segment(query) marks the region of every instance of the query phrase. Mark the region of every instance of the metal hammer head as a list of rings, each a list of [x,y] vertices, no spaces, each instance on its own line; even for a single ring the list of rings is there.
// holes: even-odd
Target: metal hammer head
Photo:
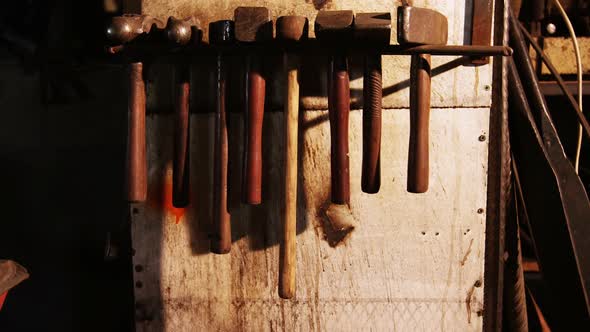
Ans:
[[[269,9],[265,7],[239,7],[234,11],[235,29],[235,36],[237,41],[244,42],[267,41],[272,39],[273,35],[273,27]]]
[[[166,27],[166,35],[169,41],[177,45],[186,45],[190,43],[196,44],[200,41],[202,36],[202,32],[200,29],[200,21],[192,16],[184,19],[177,19],[173,17],[169,17]]]
[[[442,14],[437,11],[429,9],[407,6],[398,7],[397,16],[398,44],[424,44],[441,45],[447,43],[448,29],[448,25],[447,18]]]
[[[352,10],[344,10],[340,11],[319,11],[315,21],[315,30],[316,38],[320,40],[343,41],[349,40],[352,36],[352,26],[354,22],[354,14]]]
[[[109,26],[106,31],[108,39],[115,44],[123,44],[131,41],[143,33],[149,33],[154,25],[158,28],[162,29],[164,26],[163,22],[146,15],[125,15],[121,16],[113,17]]]
[[[276,26],[276,31],[277,39],[288,41],[297,41],[304,40],[308,38],[308,19],[303,16],[282,16],[277,19]]]
[[[235,42],[235,26],[233,21],[229,20],[221,20],[219,21],[211,22],[209,25],[209,43],[213,45],[223,45],[230,44]]]
[[[388,45],[390,41],[391,29],[391,14],[388,12],[384,12],[380,13],[357,13],[354,24],[354,33],[355,39],[364,43]]]

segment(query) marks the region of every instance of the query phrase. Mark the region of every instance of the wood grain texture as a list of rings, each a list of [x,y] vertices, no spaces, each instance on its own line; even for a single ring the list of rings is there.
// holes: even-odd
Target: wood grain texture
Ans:
[[[429,136],[430,114],[431,84],[431,56],[426,54],[412,56],[412,65],[410,93],[410,127],[408,167],[408,177],[407,188],[409,192],[416,193],[423,193],[427,191],[429,186]]]
[[[196,325],[202,330],[253,331],[287,330],[328,331],[452,330],[481,331],[482,287],[475,287],[476,280],[482,282],[485,232],[485,214],[478,214],[477,209],[486,207],[486,186],[487,144],[478,141],[479,135],[488,133],[489,109],[433,109],[431,131],[432,184],[429,191],[422,195],[407,194],[405,187],[410,113],[406,110],[385,110],[383,120],[384,131],[383,141],[397,143],[382,145],[382,188],[378,194],[368,195],[359,191],[362,150],[362,115],[360,111],[351,111],[350,128],[351,187],[351,210],[360,224],[343,245],[333,248],[323,237],[323,222],[320,211],[330,199],[329,128],[327,111],[303,112],[300,125],[301,146],[297,227],[297,296],[295,301],[282,301],[277,293],[281,196],[280,182],[283,175],[283,113],[268,113],[263,135],[274,138],[264,141],[265,160],[269,161],[264,173],[265,203],[258,207],[238,205],[240,176],[231,177],[230,188],[238,188],[238,197],[230,192],[230,211],[232,215],[234,244],[230,255],[208,255],[207,230],[210,218],[211,190],[203,190],[197,205],[188,208],[180,223],[176,224],[174,212],[150,203],[159,194],[150,190],[148,204],[139,206],[133,215],[132,231],[134,248],[135,282],[141,282],[141,288],[136,288],[137,331],[193,331]],[[150,166],[150,187],[156,188],[171,176],[170,168],[173,116],[157,116],[148,119],[148,146]],[[191,175],[195,186],[212,189],[212,179],[214,115],[194,115],[191,120],[192,154],[201,156],[201,163],[193,163]],[[240,138],[244,131],[242,114],[230,114],[230,160],[234,156],[230,172],[240,167]]]
[[[298,141],[299,119],[299,86],[297,64],[297,59],[285,53],[284,59],[287,77],[285,111],[284,114],[285,141],[284,166],[285,170],[284,185],[284,198],[282,212],[283,225],[280,252],[280,264],[279,271],[280,275],[279,284],[279,295],[283,298],[291,298],[295,296],[296,288],[296,241],[297,199],[298,165]]]
[[[168,16],[185,17],[193,15],[199,18],[204,30],[203,36],[206,42],[208,35],[208,22],[224,19],[233,19],[234,9],[239,6],[264,6],[271,9],[272,20],[284,15],[302,15],[309,19],[310,39],[315,37],[314,25],[318,10],[340,10],[353,9],[359,12],[389,12],[395,20],[398,1],[380,0],[365,1],[357,0],[335,0],[322,2],[307,0],[291,0],[287,1],[269,0],[227,0],[223,1],[203,0],[142,0],[142,12],[165,20]],[[491,95],[492,75],[491,66],[474,67],[460,66],[461,58],[446,56],[433,58],[432,107],[489,107],[491,103]],[[409,108],[409,86],[410,56],[384,56],[383,61],[383,107],[387,109]],[[301,109],[325,110],[328,106],[326,84],[316,82],[318,77],[323,77],[326,67],[323,58],[302,58],[301,76],[306,84],[301,84]],[[465,28],[466,14],[464,2],[446,1],[414,0],[413,5],[437,10],[448,17],[448,45],[462,45],[471,42]],[[283,93],[284,81],[279,65],[269,71],[267,103],[270,109],[282,111],[284,98]],[[361,58],[351,59],[350,68],[352,109],[362,108],[363,67]],[[393,23],[390,43],[397,43],[396,33],[397,27]],[[280,64],[280,56],[275,62]]]
[[[143,76],[143,63],[136,62],[129,65],[128,116],[128,132],[126,162],[126,192],[127,200],[131,202],[140,202],[145,200],[147,195],[147,179],[145,118],[146,110],[146,97],[145,82]]]
[[[381,55],[367,55],[365,58],[365,69],[363,81],[364,83],[363,92],[364,96],[363,117],[363,152],[361,189],[367,193],[378,193],[381,184],[380,171],[380,159],[382,120],[382,80]]]

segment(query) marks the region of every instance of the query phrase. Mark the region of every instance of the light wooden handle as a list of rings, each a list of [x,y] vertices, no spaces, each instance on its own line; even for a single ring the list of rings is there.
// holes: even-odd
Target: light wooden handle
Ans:
[[[262,131],[264,111],[265,95],[265,78],[261,70],[259,61],[250,61],[250,68],[248,72],[248,104],[246,117],[246,139],[244,165],[245,169],[244,174],[244,184],[243,189],[244,203],[254,205],[259,205],[262,201]]]
[[[297,216],[296,212],[297,206],[298,148],[299,95],[299,90],[298,73],[296,59],[293,59],[286,54],[284,59],[287,70],[287,86],[284,116],[285,132],[285,170],[284,187],[285,193],[282,219],[283,223],[282,244],[280,250],[280,268],[279,291],[280,297],[288,299],[294,297],[296,290],[296,224]]]
[[[431,84],[431,56],[428,54],[420,54],[416,55],[412,55],[411,62],[410,95],[410,134],[407,188],[408,192],[417,193],[423,193],[428,190],[429,182],[429,128],[430,106]]]
[[[129,64],[128,99],[128,132],[126,162],[126,190],[127,200],[131,202],[141,202],[146,200],[147,194],[147,171],[146,148],[145,123],[146,103],[145,82],[143,76],[143,64],[139,62]]]
[[[363,192],[370,193],[377,193],[380,188],[380,154],[381,140],[382,118],[382,76],[381,55],[367,55],[365,58],[363,84],[363,98],[364,102],[363,111],[363,152],[362,165],[361,188]]]
[[[213,226],[210,243],[210,251],[217,254],[225,254],[230,252],[232,240],[231,237],[231,222],[227,204],[228,186],[228,138],[226,108],[226,76],[222,66],[222,60],[220,55],[217,59],[217,88],[215,122],[214,173]]]
[[[348,137],[349,125],[350,100],[349,76],[346,56],[335,56],[332,62],[332,66],[329,91],[329,112],[331,136],[331,195],[332,203],[339,204],[348,204],[350,200],[349,149]]]
[[[175,119],[174,142],[173,177],[173,206],[180,208],[185,207],[189,204],[190,162],[190,126],[189,122],[190,104],[190,67],[186,65],[179,65],[176,67],[175,80]]]

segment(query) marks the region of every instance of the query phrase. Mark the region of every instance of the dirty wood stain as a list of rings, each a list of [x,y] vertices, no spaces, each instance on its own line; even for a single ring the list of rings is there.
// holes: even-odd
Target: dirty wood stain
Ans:
[[[472,247],[474,239],[472,238],[469,245],[467,250],[462,260],[461,261],[461,266],[464,266],[468,258],[468,257],[472,250]]]

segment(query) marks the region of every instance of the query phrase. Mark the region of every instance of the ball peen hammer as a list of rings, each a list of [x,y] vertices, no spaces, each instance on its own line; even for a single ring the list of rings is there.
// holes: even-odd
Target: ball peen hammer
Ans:
[[[227,200],[228,190],[228,133],[226,103],[226,89],[227,73],[224,63],[222,53],[218,53],[216,59],[216,92],[215,115],[214,162],[213,215],[213,225],[210,237],[210,251],[217,254],[225,254],[230,252],[231,248],[231,218],[228,208]],[[234,28],[234,22],[230,20],[222,20],[209,23],[209,42],[213,45],[229,45],[235,43]]]
[[[138,56],[133,56],[130,60],[128,82],[128,130],[125,175],[125,183],[126,199],[130,202],[141,202],[147,199],[147,169],[145,128],[146,98],[145,83],[143,69],[143,63]],[[162,22],[149,16],[143,15],[124,15],[113,18],[110,25],[107,29],[107,37],[113,43],[119,45],[130,43],[141,35],[150,33],[154,26],[160,29],[165,26]]]
[[[413,54],[411,58],[410,89],[410,136],[408,162],[407,192],[422,193],[428,191],[429,181],[429,124],[431,89],[431,54]],[[415,44],[422,44],[439,45],[447,43],[448,22],[445,16],[434,10],[403,5],[399,7],[397,12],[398,20],[398,41],[400,45]]]
[[[250,55],[246,59],[247,75],[247,105],[245,117],[245,137],[243,187],[243,203],[255,205],[262,203],[262,129],[264,112],[266,80],[262,68],[262,61],[257,61]],[[274,33],[269,9],[264,7],[239,7],[234,11],[235,29],[235,37],[238,42],[247,43],[271,41]]]
[[[284,190],[284,198],[282,210],[283,230],[280,250],[279,297],[287,299],[294,297],[296,292],[296,226],[298,159],[298,139],[299,101],[298,58],[294,55],[284,53],[284,64],[286,72],[286,87],[284,111],[285,137],[285,146],[284,157],[285,167]],[[285,43],[294,43],[308,38],[308,21],[306,17],[300,16],[281,16],[276,23],[277,38]]]
[[[186,207],[189,203],[190,169],[190,81],[191,77],[190,70],[190,66],[186,60],[181,57],[175,67],[174,91],[175,109],[174,148],[172,202],[175,207]],[[186,46],[190,44],[196,45],[200,42],[201,38],[200,22],[193,17],[182,19],[178,19],[170,17],[165,28],[166,36],[172,47],[179,47]]]
[[[368,53],[364,59],[363,94],[363,150],[361,183],[362,191],[369,193],[377,193],[380,188],[380,156],[382,121],[382,72],[381,53]],[[354,34],[357,41],[366,45],[378,47],[389,44],[391,31],[391,13],[358,13],[355,18],[354,27]]]

